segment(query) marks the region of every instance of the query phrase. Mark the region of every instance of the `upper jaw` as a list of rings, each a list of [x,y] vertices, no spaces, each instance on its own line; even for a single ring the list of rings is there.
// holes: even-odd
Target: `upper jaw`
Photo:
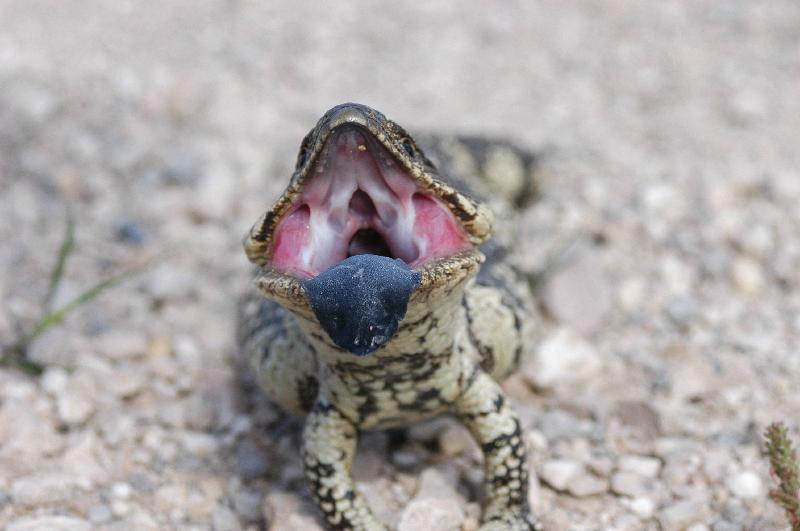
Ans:
[[[368,154],[381,165],[391,162],[396,170],[402,170],[407,178],[414,183],[417,191],[431,198],[453,215],[470,246],[477,246],[491,235],[492,215],[484,206],[438,178],[436,170],[425,158],[404,130],[378,112],[363,105],[349,103],[335,107],[327,112],[304,140],[296,169],[287,188],[274,204],[272,208],[259,218],[245,237],[244,244],[248,258],[254,263],[267,269],[275,270],[274,257],[276,246],[276,228],[301,205],[306,191],[315,178],[315,170],[319,164],[325,165],[326,149],[330,150],[331,139],[337,136],[347,140],[339,131],[360,131],[367,142]],[[302,271],[282,271],[302,278],[319,272],[318,265]],[[410,259],[413,264],[413,249],[392,249],[393,254]],[[419,262],[414,267],[422,267],[425,263]],[[384,202],[380,207],[385,208],[389,202]],[[395,184],[399,187],[399,179],[394,179]],[[380,166],[381,173],[385,173],[385,168]],[[359,144],[355,142],[356,151]],[[277,272],[282,273],[279,266]]]
[[[297,200],[274,228],[272,254],[269,263],[277,270],[303,278],[314,277],[350,256],[360,254],[375,254],[398,258],[413,268],[442,257],[468,249],[472,244],[462,224],[439,197],[422,189],[403,166],[362,126],[345,122],[330,134],[312,165]]]

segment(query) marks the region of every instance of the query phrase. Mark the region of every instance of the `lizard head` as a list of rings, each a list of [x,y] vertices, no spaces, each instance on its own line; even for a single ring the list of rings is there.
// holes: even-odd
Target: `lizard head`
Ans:
[[[357,354],[369,354],[390,340],[405,313],[410,300],[436,304],[436,293],[449,293],[457,285],[466,282],[477,270],[483,258],[477,246],[491,236],[492,215],[485,206],[448,184],[406,131],[374,109],[349,102],[330,109],[302,141],[294,172],[286,189],[267,212],[260,217],[246,236],[243,244],[249,260],[262,267],[256,283],[263,292],[291,310],[319,322],[337,346]]]

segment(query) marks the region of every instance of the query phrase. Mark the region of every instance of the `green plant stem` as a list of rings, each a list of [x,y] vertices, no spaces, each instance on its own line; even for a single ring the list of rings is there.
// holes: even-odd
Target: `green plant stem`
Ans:
[[[800,462],[788,434],[788,430],[783,423],[773,423],[765,430],[766,448],[773,474],[778,478],[778,488],[770,491],[770,498],[783,508],[793,531],[800,531]]]
[[[27,359],[25,355],[30,344],[48,329],[62,322],[72,311],[94,299],[108,289],[141,272],[147,266],[141,266],[108,278],[82,293],[60,308],[45,315],[26,333],[14,343],[5,349],[3,354],[0,358],[0,365],[12,365],[32,374],[40,374],[44,368],[40,365]]]
[[[66,222],[64,238],[60,247],[56,263],[50,275],[50,281],[45,301],[45,308],[50,309],[54,297],[64,275],[67,260],[74,249],[75,237],[75,226],[71,208],[67,207],[65,217]]]

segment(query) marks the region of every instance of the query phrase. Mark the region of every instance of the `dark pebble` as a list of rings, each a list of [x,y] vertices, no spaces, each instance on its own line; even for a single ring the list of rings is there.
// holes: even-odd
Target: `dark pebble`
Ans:
[[[127,244],[139,246],[144,244],[146,240],[146,234],[141,225],[136,222],[130,221],[126,221],[116,225],[115,230],[116,238],[120,241]]]

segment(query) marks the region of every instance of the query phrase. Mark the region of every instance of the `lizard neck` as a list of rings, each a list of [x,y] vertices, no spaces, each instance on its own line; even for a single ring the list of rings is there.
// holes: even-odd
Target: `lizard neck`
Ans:
[[[300,324],[309,342],[317,352],[320,360],[332,367],[339,365],[348,366],[377,367],[403,359],[411,361],[415,358],[439,354],[452,351],[455,338],[465,321],[462,306],[462,302],[468,279],[464,279],[456,285],[443,286],[415,292],[408,304],[406,315],[400,322],[396,333],[385,345],[371,354],[364,356],[357,356],[335,345],[315,320],[300,319]]]
[[[351,353],[330,347],[327,336],[309,335],[309,341],[314,345],[321,363],[321,396],[335,404],[339,411],[362,429],[380,429],[406,424],[409,419],[420,420],[442,413],[459,395],[463,384],[466,360],[471,359],[463,350],[470,347],[465,341],[467,324],[463,301],[466,282],[445,293],[437,293],[430,302],[421,297],[409,305],[409,311],[390,342],[368,356],[357,356]]]

